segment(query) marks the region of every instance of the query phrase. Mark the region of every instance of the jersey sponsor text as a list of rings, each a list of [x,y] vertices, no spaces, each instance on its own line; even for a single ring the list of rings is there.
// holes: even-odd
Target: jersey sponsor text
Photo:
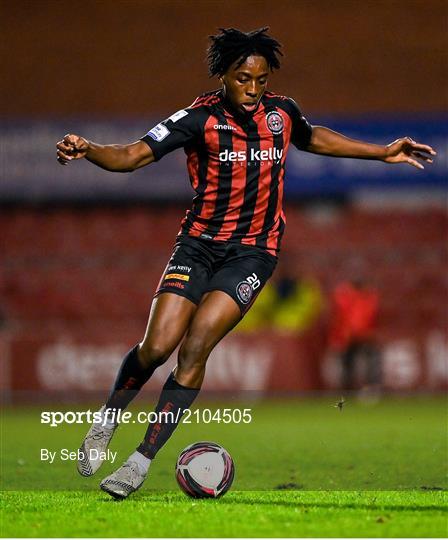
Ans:
[[[283,155],[283,149],[279,149],[274,147],[271,147],[266,150],[257,150],[251,147],[249,154],[249,161],[278,161],[282,159]],[[222,162],[230,161],[233,162],[237,161],[239,162],[247,160],[247,151],[230,151],[227,149],[219,153],[219,160]]]

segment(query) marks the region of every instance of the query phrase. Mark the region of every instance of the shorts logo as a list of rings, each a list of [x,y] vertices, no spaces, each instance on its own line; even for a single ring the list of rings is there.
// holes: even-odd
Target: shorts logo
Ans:
[[[172,282],[167,282],[163,284],[163,287],[173,287],[181,289],[185,289],[185,285],[184,284],[179,282],[174,281]]]
[[[164,280],[175,279],[188,282],[190,280],[190,276],[181,274],[174,273],[170,273],[165,276]]]
[[[244,304],[249,303],[253,295],[253,293],[259,286],[260,288],[261,283],[258,277],[255,273],[253,273],[237,285],[236,290],[237,296],[240,301]]]
[[[167,270],[168,273],[176,272],[189,273],[191,272],[191,267],[183,265],[170,265]]]
[[[267,126],[272,133],[276,135],[282,133],[284,128],[283,118],[277,111],[272,111],[267,114],[266,119]]]
[[[252,296],[253,292],[251,285],[246,281],[241,281],[237,286],[236,291],[238,299],[244,304],[250,303],[249,302]]]
[[[163,123],[160,123],[157,125],[148,132],[148,135],[155,140],[155,141],[160,142],[166,138],[170,133],[170,132]]]

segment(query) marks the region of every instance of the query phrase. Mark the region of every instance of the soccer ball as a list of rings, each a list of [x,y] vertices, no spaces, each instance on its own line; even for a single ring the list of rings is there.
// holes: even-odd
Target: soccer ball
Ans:
[[[221,496],[227,492],[231,486],[234,478],[234,464],[230,455],[223,447],[216,443],[212,442],[198,442],[189,446],[182,451],[179,456],[176,465],[176,479],[180,487],[188,496],[196,498],[216,498]]]

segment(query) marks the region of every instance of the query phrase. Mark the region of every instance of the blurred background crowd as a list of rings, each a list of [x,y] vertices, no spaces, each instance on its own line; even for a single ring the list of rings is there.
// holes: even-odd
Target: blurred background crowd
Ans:
[[[170,254],[181,219],[192,197],[181,149],[151,167],[128,174],[111,174],[84,162],[62,167],[56,163],[55,144],[67,131],[104,143],[128,143],[144,135],[155,123],[191,103],[198,94],[218,87],[218,81],[208,79],[204,59],[208,35],[231,25],[247,31],[267,24],[284,46],[283,66],[270,80],[270,89],[295,98],[311,123],[322,124],[353,137],[386,144],[405,134],[433,146],[438,152],[436,163],[422,171],[406,166],[318,157],[290,150],[285,199],[287,226],[278,270],[242,323],[220,344],[209,362],[206,383],[210,390],[254,390],[265,392],[359,391],[375,395],[388,391],[439,391],[448,387],[447,168],[447,3],[443,0],[384,1],[380,0],[255,1],[83,0],[63,13],[59,1],[2,1],[1,6],[2,34],[4,39],[0,137],[2,153],[0,189],[0,350],[1,390],[13,400],[25,395],[58,393],[72,398],[108,388],[125,351],[142,337],[153,293]],[[156,388],[164,378],[168,365],[148,383]]]

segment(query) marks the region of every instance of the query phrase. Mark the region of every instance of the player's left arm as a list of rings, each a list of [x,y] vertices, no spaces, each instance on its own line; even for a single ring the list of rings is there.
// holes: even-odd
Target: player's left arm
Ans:
[[[436,156],[436,151],[429,145],[418,143],[408,137],[400,138],[389,144],[384,146],[351,139],[326,127],[320,126],[313,126],[310,140],[308,145],[304,150],[317,154],[340,157],[379,160],[388,163],[407,163],[422,170],[424,167],[421,162],[426,163],[433,163],[432,156]]]

